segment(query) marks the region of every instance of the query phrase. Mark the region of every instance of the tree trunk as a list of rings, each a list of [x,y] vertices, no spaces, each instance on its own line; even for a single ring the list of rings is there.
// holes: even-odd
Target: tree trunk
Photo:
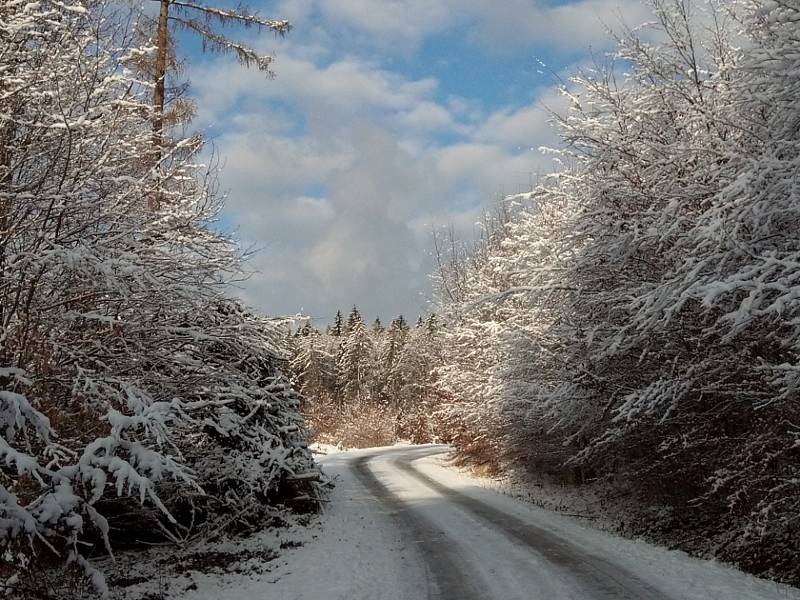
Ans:
[[[168,47],[168,21],[170,0],[160,0],[160,9],[157,32],[157,53],[155,67],[155,85],[153,103],[155,114],[153,125],[153,166],[157,169],[162,157],[162,151],[165,99],[165,85]],[[160,203],[160,193],[156,191],[149,196],[150,209],[157,209]]]
[[[159,154],[162,140],[163,128],[163,117],[165,105],[165,84],[167,57],[169,0],[160,0],[160,10],[157,33],[157,52],[155,68],[155,86],[153,103],[155,114],[153,137],[154,144]]]

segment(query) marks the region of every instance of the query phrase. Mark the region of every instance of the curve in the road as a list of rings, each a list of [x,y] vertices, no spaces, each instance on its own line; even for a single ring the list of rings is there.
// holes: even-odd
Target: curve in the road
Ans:
[[[593,597],[624,600],[670,600],[669,596],[642,580],[625,568],[597,555],[591,554],[553,533],[444,485],[416,469],[412,463],[426,456],[443,453],[442,449],[425,453],[415,452],[409,457],[400,457],[392,460],[395,466],[448,499],[461,508],[478,517],[515,540],[536,552],[550,562],[579,581]]]
[[[436,524],[415,513],[375,477],[368,467],[368,463],[376,455],[366,455],[355,460],[353,464],[354,472],[362,484],[389,509],[408,539],[420,552],[433,583],[433,588],[429,590],[429,596],[436,600],[485,600],[489,597],[481,582],[467,575],[466,567],[450,541],[439,535]]]

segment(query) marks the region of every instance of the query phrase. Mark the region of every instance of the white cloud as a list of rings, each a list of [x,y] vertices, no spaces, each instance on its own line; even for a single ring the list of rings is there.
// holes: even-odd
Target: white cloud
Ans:
[[[462,18],[463,12],[458,10],[458,3],[454,0],[319,0],[318,5],[320,13],[332,26],[354,30],[362,34],[362,41],[388,51],[407,52],[414,49],[425,36],[453,25]]]
[[[271,81],[255,71],[236,68],[230,60],[214,61],[211,65],[197,69],[193,74],[194,90],[201,108],[196,121],[202,126],[216,125],[244,117],[241,111],[231,113],[232,107],[243,102],[255,105],[254,112],[266,109],[265,103],[275,99],[289,102],[296,108],[305,110],[307,116],[315,118],[321,115],[329,126],[336,124],[326,116],[334,114],[341,118],[363,118],[374,111],[384,111],[412,113],[422,109],[430,115],[439,108],[431,99],[437,87],[437,81],[431,78],[408,80],[397,74],[358,58],[346,57],[326,65],[318,65],[306,58],[298,58],[295,54],[297,46],[287,43],[279,60],[279,79]],[[440,122],[446,120],[446,108],[437,111]],[[265,125],[272,130],[280,125],[274,123]]]
[[[503,53],[523,47],[540,46],[550,46],[565,52],[584,52],[591,47],[595,49],[609,48],[612,44],[607,32],[608,27],[614,28],[619,25],[621,19],[632,24],[638,24],[648,19],[652,14],[641,0],[582,0],[560,4],[531,0],[504,0],[501,8],[486,0],[464,0],[468,7],[476,16],[476,24],[469,32],[470,39],[487,50]]]
[[[449,110],[433,102],[427,101],[423,101],[418,104],[409,110],[400,114],[398,118],[400,125],[410,131],[423,132],[431,132],[453,128],[455,124],[453,117]]]
[[[571,48],[583,47],[602,32],[598,14],[612,18],[612,0],[586,0],[560,6],[517,0],[503,2],[501,7],[483,0],[300,0],[284,4],[275,14],[295,20],[297,29],[279,44],[276,81],[217,59],[194,69],[191,74],[201,111],[196,123],[213,129],[215,145],[224,163],[222,187],[231,191],[227,212],[243,240],[264,249],[253,259],[254,276],[242,286],[244,299],[270,313],[293,313],[301,309],[324,320],[357,302],[366,315],[388,317],[403,311],[411,319],[424,308],[431,229],[449,224],[469,236],[482,208],[499,195],[521,191],[536,172],[550,170],[550,160],[532,149],[556,143],[546,107],[562,111],[565,103],[553,88],[537,90],[536,100],[524,106],[494,107],[490,113],[476,100],[448,94],[433,77],[411,78],[387,67],[393,61],[380,59],[401,45],[407,52],[427,36],[453,26],[453,13],[466,24],[476,45],[499,39],[522,47],[533,39]],[[343,35],[337,28],[360,31],[356,42],[341,46]],[[378,57],[359,44],[381,49]],[[297,35],[302,24],[307,24],[305,38]]]
[[[554,144],[557,139],[557,134],[551,123],[553,113],[562,114],[567,110],[567,101],[563,95],[559,93],[557,88],[552,87],[541,92],[534,103],[518,108],[508,108],[500,109],[488,116],[475,133],[475,139],[485,143],[496,143],[521,149],[535,142],[539,145]]]
[[[589,47],[609,47],[605,26],[616,26],[622,19],[635,25],[646,19],[650,13],[641,0],[581,0],[559,4],[542,0],[422,0],[304,0],[298,3],[288,2],[279,5],[280,12],[302,28],[319,20],[325,23],[323,36],[338,40],[344,31],[351,42],[379,49],[386,53],[411,54],[428,36],[466,26],[466,37],[486,50],[502,53],[535,46],[553,46],[565,51],[584,51]]]
[[[275,135],[257,128],[233,130],[217,138],[215,143],[224,161],[223,181],[235,183],[239,195],[231,199],[233,209],[238,212],[242,209],[240,199],[261,198],[269,193],[281,194],[297,189],[299,184],[306,186],[323,185],[331,173],[343,168],[353,159],[352,150],[345,141],[330,137]]]

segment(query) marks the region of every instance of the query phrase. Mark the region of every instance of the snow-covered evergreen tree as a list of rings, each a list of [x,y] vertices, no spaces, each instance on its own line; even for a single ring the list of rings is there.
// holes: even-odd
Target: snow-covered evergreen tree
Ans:
[[[372,329],[373,334],[378,335],[382,334],[385,330],[381,321],[379,317],[376,317],[375,321],[373,322]]]
[[[382,402],[398,406],[400,402],[399,394],[403,384],[402,374],[397,368],[398,361],[406,342],[408,331],[404,318],[400,315],[392,321],[386,333],[378,356],[377,393]]]
[[[339,337],[343,335],[344,331],[344,324],[343,317],[340,310],[337,310],[335,318],[330,330],[330,335],[335,337]]]
[[[338,386],[344,402],[354,401],[359,402],[368,400],[373,372],[373,344],[369,333],[357,309],[354,307],[348,319],[347,333],[337,365]]]
[[[302,395],[309,399],[317,399],[332,395],[335,383],[335,361],[329,350],[321,333],[308,324],[299,331],[306,332],[296,341],[297,348],[289,369],[294,375],[293,379],[298,389]]]

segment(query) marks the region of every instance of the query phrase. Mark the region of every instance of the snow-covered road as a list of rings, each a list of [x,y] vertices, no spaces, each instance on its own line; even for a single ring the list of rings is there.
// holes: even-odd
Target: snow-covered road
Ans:
[[[571,519],[486,489],[469,476],[446,465],[447,446],[406,446],[332,453],[321,460],[327,473],[337,477],[337,487],[315,538],[284,556],[281,563],[262,578],[206,582],[190,598],[229,598],[299,600],[492,600],[603,600],[607,599],[656,600],[800,600],[800,590],[758,579],[721,564],[689,558],[685,554],[618,537],[582,525]]]
[[[446,448],[416,448],[410,447],[374,456],[366,455],[353,461],[355,471],[364,486],[392,510],[409,544],[413,544],[424,559],[428,597],[455,600],[554,598],[667,600],[669,596],[604,554],[585,549],[530,517],[524,518],[505,510],[489,497],[476,497],[423,471],[416,463],[424,458],[444,453]]]

